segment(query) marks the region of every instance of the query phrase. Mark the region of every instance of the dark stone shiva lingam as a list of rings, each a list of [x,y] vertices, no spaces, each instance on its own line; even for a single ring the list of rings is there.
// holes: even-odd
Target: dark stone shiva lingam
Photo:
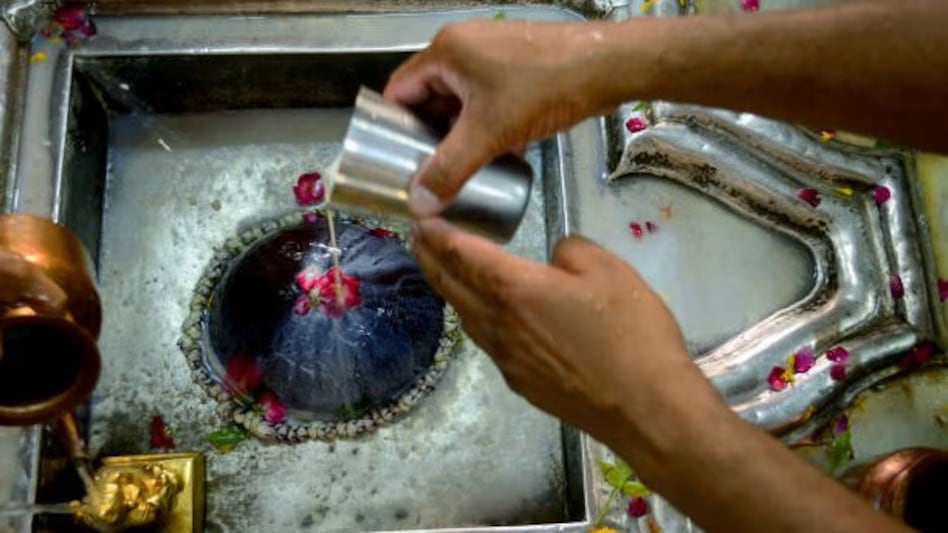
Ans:
[[[222,404],[222,411],[257,437],[288,442],[356,436],[391,421],[410,410],[437,383],[459,338],[456,316],[429,286],[399,235],[366,219],[336,217],[341,289],[337,295],[327,219],[316,212],[265,222],[241,233],[217,252],[199,282],[180,344],[201,385]]]

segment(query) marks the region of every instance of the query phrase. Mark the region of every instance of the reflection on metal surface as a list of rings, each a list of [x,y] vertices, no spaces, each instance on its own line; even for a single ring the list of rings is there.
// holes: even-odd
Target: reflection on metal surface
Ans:
[[[798,128],[749,115],[669,104],[654,105],[655,126],[633,137],[613,180],[641,174],[673,180],[717,200],[741,215],[803,242],[815,259],[814,287],[805,298],[777,312],[699,358],[699,365],[744,419],[775,431],[800,422],[813,405],[821,405],[845,386],[829,377],[830,362],[823,358],[788,391],[769,391],[765,377],[771,368],[783,364],[785,356],[807,346],[821,353],[836,345],[844,345],[852,355],[848,380],[893,361],[916,343],[933,335],[929,296],[930,278],[922,266],[927,239],[916,221],[913,204],[916,193],[901,155],[873,152],[845,151],[824,145]],[[796,196],[803,188],[814,188],[824,200],[816,209]],[[878,206],[869,192],[881,184],[893,192],[890,200]],[[905,287],[905,296],[894,299],[889,288],[889,275],[898,275]]]

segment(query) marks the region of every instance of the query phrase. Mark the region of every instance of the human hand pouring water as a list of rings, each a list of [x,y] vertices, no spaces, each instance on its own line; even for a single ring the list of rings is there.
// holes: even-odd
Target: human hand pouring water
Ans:
[[[500,154],[553,134],[591,116],[607,113],[626,100],[661,98],[742,109],[780,118],[857,130],[943,150],[948,133],[931,116],[948,118],[937,96],[948,92],[944,77],[932,73],[948,71],[948,36],[938,25],[948,23],[948,5],[917,1],[896,3],[879,1],[827,9],[750,17],[695,17],[580,23],[478,20],[444,27],[428,48],[410,59],[392,75],[383,96],[427,115],[457,118],[452,129],[418,172],[407,196],[414,217],[414,253],[431,283],[457,310],[470,337],[495,359],[511,387],[539,407],[583,429],[610,446],[633,466],[641,479],[706,528],[730,531],[895,531],[903,526],[880,514],[783,447],[779,442],[736,417],[706,380],[685,349],[680,330],[666,306],[627,263],[592,242],[573,236],[558,243],[547,266],[512,256],[492,242],[459,229],[440,217],[471,174]],[[910,92],[918,96],[907,108],[888,96]],[[899,39],[883,46],[876,42],[882,28]],[[821,97],[803,101],[799,95],[816,91]],[[924,56],[939,67],[911,59]],[[872,62],[858,56],[873,51]]]

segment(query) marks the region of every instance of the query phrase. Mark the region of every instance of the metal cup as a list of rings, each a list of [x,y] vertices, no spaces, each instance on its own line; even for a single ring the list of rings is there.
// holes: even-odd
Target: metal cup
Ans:
[[[363,87],[357,97],[354,110],[331,187],[330,204],[348,209],[405,218],[411,217],[408,205],[408,186],[420,167],[435,151],[441,138],[434,130],[409,111],[382,98],[378,93]],[[500,242],[506,242],[513,236],[522,219],[528,203],[533,178],[531,168],[523,160],[512,155],[505,155],[478,171],[462,188],[454,200],[441,215],[457,226]]]
[[[16,301],[0,303],[0,425],[28,425],[52,420],[68,414],[91,395],[99,375],[100,356],[96,343],[101,321],[101,305],[91,275],[92,269],[91,260],[79,241],[64,227],[42,218],[23,214],[0,215],[0,249],[17,254],[63,290],[68,298],[61,313],[53,314]]]

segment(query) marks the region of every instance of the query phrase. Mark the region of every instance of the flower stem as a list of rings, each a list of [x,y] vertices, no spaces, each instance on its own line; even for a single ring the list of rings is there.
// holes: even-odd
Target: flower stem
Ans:
[[[601,526],[601,522],[612,507],[621,489],[625,484],[627,482],[633,478],[630,474],[621,484],[613,488],[607,499],[606,503],[602,506],[597,514],[593,523],[593,527],[597,527]]]

